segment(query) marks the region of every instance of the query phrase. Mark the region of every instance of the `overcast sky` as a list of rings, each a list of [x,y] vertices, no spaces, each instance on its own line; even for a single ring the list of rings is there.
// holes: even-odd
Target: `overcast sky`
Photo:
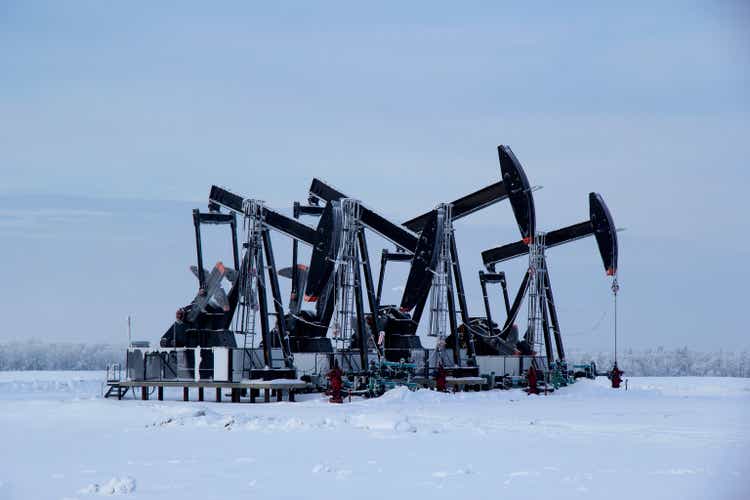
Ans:
[[[496,2],[381,2],[368,6],[339,3],[273,3],[109,2],[0,2],[0,260],[4,265],[4,284],[0,289],[0,340],[32,338],[100,342],[124,341],[125,316],[135,315],[138,337],[155,341],[194,292],[191,207],[204,207],[210,184],[220,184],[286,211],[293,200],[304,200],[311,177],[321,177],[398,221],[498,180],[497,144],[510,144],[536,186],[538,228],[547,230],[586,219],[588,191],[600,191],[621,228],[621,330],[624,345],[735,349],[750,345],[744,313],[748,267],[750,120],[750,10],[744,2],[678,2],[572,5],[558,2],[535,4],[533,10]],[[571,349],[606,349],[611,343],[611,295],[592,239],[548,251],[565,340]],[[455,224],[473,315],[482,312],[477,273],[480,250],[518,239],[508,204],[500,204]],[[516,287],[525,263],[516,261],[506,267]],[[218,258],[227,245],[223,233],[210,234]],[[399,274],[393,273],[387,298],[398,300]],[[287,240],[276,238],[280,258],[289,253]],[[383,242],[373,238],[370,251],[377,256]]]

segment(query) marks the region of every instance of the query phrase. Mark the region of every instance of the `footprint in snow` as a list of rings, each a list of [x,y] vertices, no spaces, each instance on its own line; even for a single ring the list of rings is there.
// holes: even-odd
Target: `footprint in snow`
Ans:
[[[134,478],[128,476],[121,478],[112,478],[104,484],[93,483],[80,490],[79,493],[84,494],[113,495],[126,495],[134,492],[136,488],[136,482]]]
[[[348,469],[337,470],[336,475],[337,479],[346,479],[350,476],[351,476],[353,471]]]
[[[330,465],[326,464],[318,464],[313,467],[312,472],[318,474],[316,473],[327,472],[331,472],[332,469]]]
[[[474,474],[472,466],[468,464],[468,466],[456,470],[455,472],[451,473],[444,471],[437,471],[432,473],[432,477],[444,479],[450,476],[457,476]]]

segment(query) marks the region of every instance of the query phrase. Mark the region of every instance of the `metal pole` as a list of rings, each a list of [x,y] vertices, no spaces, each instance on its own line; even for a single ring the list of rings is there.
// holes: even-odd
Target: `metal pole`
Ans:
[[[488,296],[487,292],[487,288],[484,271],[480,270],[479,275],[480,284],[482,289],[485,311],[489,332],[491,335],[492,331],[492,321],[491,310]]]
[[[379,272],[379,278],[376,297],[376,303],[379,304],[381,303],[382,290],[385,272],[387,261],[387,250],[383,248],[381,258],[381,264]]]
[[[545,273],[544,272],[545,287],[546,303],[549,315],[549,319],[551,324],[558,357],[561,361],[565,361],[565,355],[561,332],[558,315],[557,314],[548,268],[545,257],[543,262]]]
[[[278,279],[270,234],[268,229],[264,228],[262,232],[262,238],[264,249],[265,259],[267,263],[267,269],[272,296],[273,303],[277,321],[279,341],[287,368],[292,368],[291,349],[289,344],[282,301]]]
[[[235,270],[239,271],[240,266],[238,245],[237,238],[237,230],[236,215],[232,212],[232,218],[230,224],[230,228],[232,239],[232,243],[233,259]]]
[[[265,286],[263,249],[260,245],[256,250],[256,254],[257,290],[257,295],[259,306],[262,340],[263,338],[263,346],[264,364],[269,368],[273,368],[272,357],[272,340],[268,320],[267,291]]]
[[[507,288],[507,282],[505,278],[506,277],[502,277],[500,281],[502,289],[504,302],[506,310],[506,316],[510,316],[510,305],[509,296]]]
[[[293,313],[299,312],[294,305],[299,303],[298,297],[299,291],[297,285],[299,269],[298,268],[298,242],[296,238],[292,238],[292,270],[291,283],[290,306]],[[293,202],[293,215],[294,219],[299,219],[300,211],[300,202]]]
[[[379,305],[373,289],[373,282],[368,247],[367,249],[366,237],[362,228],[358,228],[358,238],[360,258],[364,271],[364,275],[368,301],[372,316],[372,329],[371,331],[378,356],[380,356],[380,349],[377,343],[380,329],[379,320]]]
[[[467,329],[466,336],[467,354],[469,358],[474,357],[474,341],[473,332],[469,323],[469,317],[462,277],[459,261],[457,247],[451,224],[451,232],[448,236],[450,240],[449,250],[453,268],[453,280],[455,284],[461,318],[462,322]]]
[[[415,307],[412,314],[412,324],[414,329],[414,333],[418,332],[417,331],[418,325],[420,321],[427,301],[429,297],[430,291],[429,287],[424,292],[422,297]]]
[[[205,287],[205,276],[203,264],[202,247],[200,225],[200,213],[198,209],[193,209],[193,215],[195,231],[196,244],[197,262],[198,270],[199,288],[202,289]]]
[[[617,294],[619,290],[619,286],[616,275],[613,280],[612,286],[614,307],[614,360],[616,365],[618,358],[617,353],[617,307]]]
[[[450,264],[445,262],[445,268],[440,271],[446,273],[446,285],[445,290],[447,302],[450,333],[454,336],[453,356],[455,366],[461,366],[460,349],[460,342],[459,333],[456,320],[456,314],[455,301],[453,293],[453,282]],[[467,346],[468,346],[471,333],[467,331]],[[433,294],[440,290],[433,289]],[[469,325],[465,324],[467,330]]]
[[[353,272],[355,303],[357,318],[357,325],[359,332],[359,337],[358,341],[360,349],[360,353],[361,371],[365,372],[369,371],[369,366],[368,355],[369,345],[364,316],[364,308],[362,294],[362,289],[360,267],[357,257],[357,250],[355,246],[354,251],[355,258],[353,263],[354,267]],[[374,337],[375,344],[377,347],[377,337]],[[377,317],[373,314],[373,318]],[[377,324],[375,320],[373,324]]]
[[[540,301],[540,306],[542,314],[542,329],[544,337],[545,348],[545,352],[547,357],[547,363],[548,367],[552,366],[554,359],[551,336],[550,335],[549,321],[548,308],[548,303],[545,299],[545,301]],[[543,288],[544,284],[541,285]]]

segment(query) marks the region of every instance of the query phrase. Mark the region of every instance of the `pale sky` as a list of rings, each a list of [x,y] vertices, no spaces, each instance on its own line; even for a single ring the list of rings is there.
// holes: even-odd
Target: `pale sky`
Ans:
[[[369,6],[341,3],[269,3],[127,2],[0,2],[0,259],[4,264],[5,285],[0,288],[0,340],[29,338],[122,343],[126,315],[134,314],[138,337],[155,341],[194,292],[191,207],[204,208],[210,184],[220,184],[288,211],[293,200],[304,200],[311,177],[321,177],[398,221],[498,180],[497,144],[510,144],[536,186],[537,227],[547,230],[586,219],[588,191],[600,191],[621,228],[621,333],[624,346],[730,349],[749,346],[744,310],[747,284],[750,133],[750,10],[745,2],[648,2],[616,5],[541,3],[531,9],[494,2],[384,2]],[[607,349],[611,342],[611,294],[593,240],[584,240],[548,253],[566,343],[570,349]],[[455,224],[472,315],[483,312],[477,280],[481,250],[518,239],[510,208],[502,203]],[[507,265],[512,286],[518,286],[524,261]],[[280,259],[289,253],[288,242],[281,235],[275,240]],[[400,275],[392,274],[388,289],[395,302]],[[209,243],[220,259],[223,232]],[[373,238],[369,247],[376,258],[383,242]]]

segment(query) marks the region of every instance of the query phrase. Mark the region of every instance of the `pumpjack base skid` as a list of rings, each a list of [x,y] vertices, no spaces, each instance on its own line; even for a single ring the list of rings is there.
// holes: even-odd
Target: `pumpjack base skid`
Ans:
[[[466,366],[464,367],[453,367],[445,368],[446,375],[450,377],[456,378],[475,377],[479,377],[479,367]]]
[[[250,378],[256,380],[263,380],[265,381],[283,379],[296,379],[296,370],[292,368],[288,369],[280,369],[250,369]]]

